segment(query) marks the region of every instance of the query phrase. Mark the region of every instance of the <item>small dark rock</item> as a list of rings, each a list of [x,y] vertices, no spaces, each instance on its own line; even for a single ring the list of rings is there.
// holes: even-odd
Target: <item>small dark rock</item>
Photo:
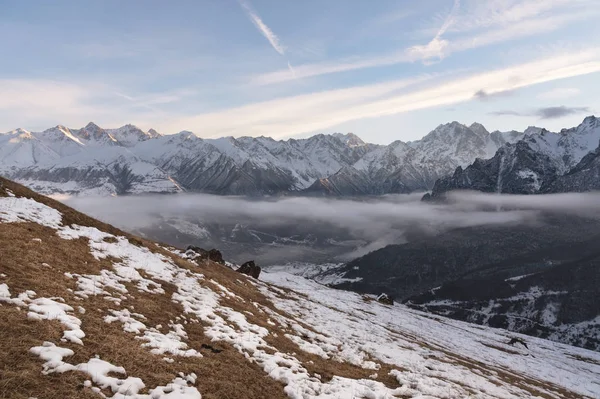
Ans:
[[[256,279],[258,279],[261,271],[261,268],[255,264],[256,263],[252,260],[247,262],[246,262],[240,266],[241,267],[236,270],[239,272],[250,276]]]
[[[382,293],[377,297],[377,301],[381,303],[389,305],[393,305],[394,303],[393,298],[392,298],[388,295],[386,293]]]
[[[191,245],[187,247],[186,252],[191,259],[196,260],[196,262],[206,260],[210,260],[220,264],[225,264],[225,262],[220,251],[216,249],[205,250],[205,249],[195,246]]]
[[[219,250],[213,248],[208,251],[208,258],[216,263],[225,264],[222,254]]]
[[[519,338],[513,337],[513,339],[512,337],[508,343],[508,345],[513,345],[513,346],[517,343],[521,344],[522,345],[526,348],[528,349],[528,347],[525,341],[524,340]]]
[[[222,349],[216,348],[211,345],[202,343],[201,347],[202,349],[206,349],[211,351],[213,353],[219,353],[223,351]]]

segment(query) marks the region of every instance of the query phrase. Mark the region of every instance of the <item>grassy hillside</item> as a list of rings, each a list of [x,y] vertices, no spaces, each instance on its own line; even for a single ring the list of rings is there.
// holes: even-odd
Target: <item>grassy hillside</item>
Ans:
[[[600,354],[528,337],[529,349],[507,345],[508,333],[426,315],[403,307],[381,305],[370,297],[332,290],[284,273],[263,276],[268,282],[254,280],[229,268],[209,261],[194,263],[179,250],[132,236],[0,177],[0,398],[181,398],[366,398],[459,397],[498,398],[523,397],[568,398],[599,396]]]

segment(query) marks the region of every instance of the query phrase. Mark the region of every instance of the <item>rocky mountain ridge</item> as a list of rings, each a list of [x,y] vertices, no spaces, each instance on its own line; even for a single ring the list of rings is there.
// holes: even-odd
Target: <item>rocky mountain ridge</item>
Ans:
[[[146,132],[132,125],[126,125],[117,129],[104,129],[92,123],[80,129],[70,129],[60,125],[38,133],[19,129],[0,135],[0,173],[44,193],[54,194],[59,193],[81,195],[121,195],[153,192],[166,193],[193,191],[225,195],[271,195],[284,194],[319,195],[372,195],[430,190],[437,179],[449,173],[459,166],[466,166],[478,157],[490,157],[500,146],[516,141],[522,134],[518,132],[489,132],[481,125],[475,123],[468,127],[457,122],[439,126],[421,140],[410,142],[396,141],[386,146],[366,143],[354,134],[316,135],[306,139],[279,141],[265,137],[202,139],[187,131],[171,135],[161,135],[152,130]]]
[[[453,174],[439,179],[434,185],[431,195],[425,195],[425,199],[443,198],[446,192],[459,189],[512,194],[533,194],[592,191],[600,188],[600,173],[598,157],[600,152],[600,119],[589,115],[577,127],[562,130],[558,133],[553,133],[544,129],[525,132],[524,137],[514,143],[505,143],[491,159],[478,159],[465,168],[457,167]]]

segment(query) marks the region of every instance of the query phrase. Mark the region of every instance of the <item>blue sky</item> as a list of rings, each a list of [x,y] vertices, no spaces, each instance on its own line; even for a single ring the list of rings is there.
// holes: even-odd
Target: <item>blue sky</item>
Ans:
[[[129,123],[167,133],[190,130],[202,137],[239,136],[304,137],[315,133],[354,132],[367,141],[379,143],[418,139],[440,124],[455,120],[465,123],[481,122],[490,130],[522,130],[532,124],[556,130],[576,125],[588,114],[600,113],[600,24],[599,0],[427,0],[423,1],[401,0],[305,0],[109,1],[70,1],[36,2],[0,0],[0,132],[20,127],[35,131],[59,124],[79,128],[91,120],[104,127],[116,127]]]

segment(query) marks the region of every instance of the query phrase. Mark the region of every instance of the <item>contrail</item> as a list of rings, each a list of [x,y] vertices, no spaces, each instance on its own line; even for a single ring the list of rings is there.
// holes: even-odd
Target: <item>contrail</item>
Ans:
[[[255,26],[261,33],[269,42],[274,49],[281,55],[285,55],[285,47],[281,43],[277,35],[264,23],[260,17],[254,10],[250,4],[245,0],[239,0],[239,3],[248,15],[251,20]]]

